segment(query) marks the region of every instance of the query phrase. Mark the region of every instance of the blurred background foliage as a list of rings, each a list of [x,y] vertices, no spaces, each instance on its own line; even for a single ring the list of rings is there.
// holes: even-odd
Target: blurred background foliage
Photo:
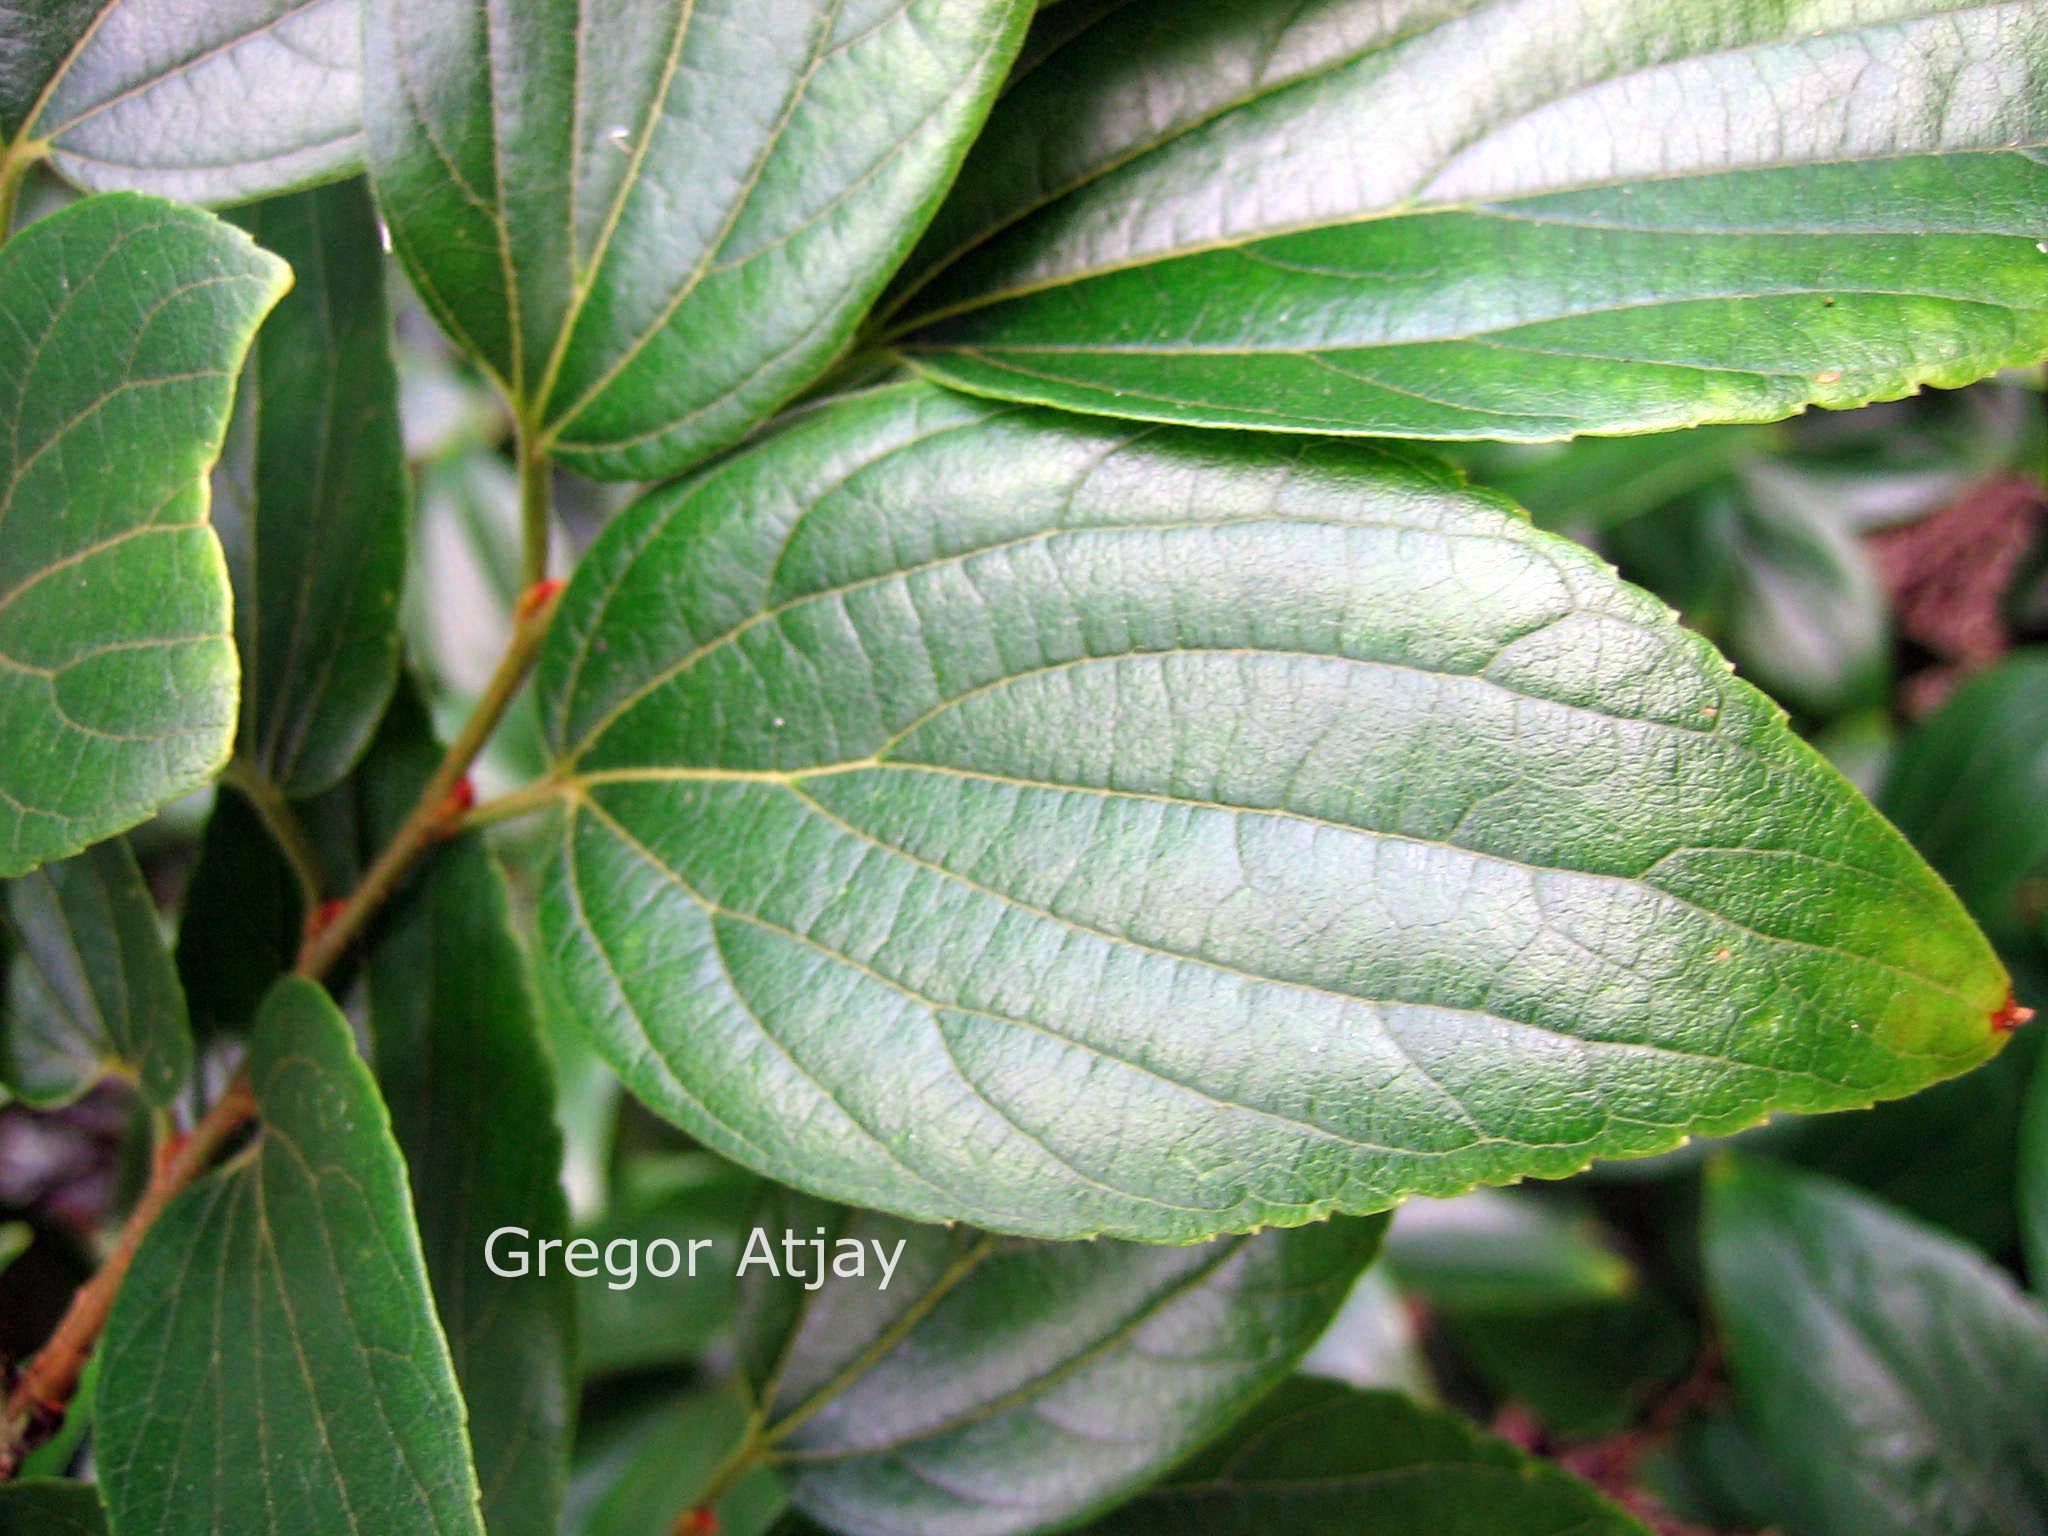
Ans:
[[[1854,412],[1649,437],[1455,449],[1464,472],[1526,506],[1539,525],[1590,545],[1664,600],[1779,702],[1813,744],[1881,805],[1957,889],[2007,958],[2022,1003],[2048,1004],[2048,419],[2039,370]],[[1663,1533],[1801,1531],[1828,1536],[1835,1517],[1813,1499],[1814,1481],[1856,1473],[1816,1463],[1821,1451],[1758,1427],[1773,1383],[1733,1373],[1702,1250],[1702,1214],[1718,1149],[1696,1145],[1648,1162],[1599,1166],[1577,1181],[1412,1203],[1307,1369],[1452,1405],[1594,1481]],[[2048,1269],[2048,1074],[2036,1071],[2038,1025],[1985,1069],[1913,1099],[1871,1110],[1767,1125],[1736,1139],[1743,1150],[1832,1176],[1916,1218],[1943,1255],[1958,1245],[2000,1287]],[[517,491],[503,406],[419,311],[400,302],[403,415],[417,490],[415,577],[405,611],[411,663],[443,727],[463,713],[496,658],[517,585]],[[583,1290],[584,1397],[566,1532],[660,1530],[744,1417],[715,1384],[730,1355],[731,1286]],[[0,1109],[0,1355],[18,1355],[45,1331],[92,1263],[83,1235],[119,1212],[134,1187],[130,1104],[105,1089],[58,1116]],[[632,1104],[580,1040],[553,1029],[572,1208],[589,1236],[695,1234],[737,1245],[753,1182]],[[201,797],[173,808],[134,840],[166,912],[182,909],[211,804]],[[543,767],[538,721],[527,700],[479,768],[485,795],[526,781]],[[563,478],[561,567],[638,488]],[[773,1520],[778,1496],[747,1482],[721,1508],[729,1536],[750,1536]],[[41,1450],[30,1471],[56,1472],[90,1458],[88,1401],[64,1436]],[[530,833],[515,823],[501,844],[517,890],[532,897]],[[238,869],[236,882],[284,881],[282,871]],[[46,187],[31,194],[32,211],[63,195]]]

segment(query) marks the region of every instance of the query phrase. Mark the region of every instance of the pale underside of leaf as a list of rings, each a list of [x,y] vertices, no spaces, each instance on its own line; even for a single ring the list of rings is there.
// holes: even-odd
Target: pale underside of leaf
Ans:
[[[1374,449],[1126,430],[985,407],[912,385],[822,411],[623,518],[581,569],[541,668],[565,811],[542,926],[557,981],[632,1087],[720,1150],[774,1176],[861,1204],[1038,1235],[1112,1234],[1184,1240],[1652,1152],[1781,1109],[1847,1108],[1953,1073],[1986,1056],[2005,976],[1938,880],[1706,647],[1587,555],[1431,469]]]
[[[2048,11],[2037,4],[1856,0],[1824,8],[1599,0],[1425,0],[1304,6],[1245,0],[1180,29],[1179,7],[1139,0],[1054,51],[1013,87],[892,304],[909,352],[946,381],[981,393],[1145,419],[1340,433],[1524,439],[1776,418],[1813,403],[1837,408],[1968,381],[2048,352],[2048,260],[2034,244],[2048,227]]]
[[[89,190],[130,189],[207,204],[239,201],[345,175],[362,163],[359,0],[214,0],[198,6],[180,0],[104,0],[96,5],[72,5],[44,24],[56,33],[38,62],[48,68],[19,124],[17,143],[49,158],[65,176]]]

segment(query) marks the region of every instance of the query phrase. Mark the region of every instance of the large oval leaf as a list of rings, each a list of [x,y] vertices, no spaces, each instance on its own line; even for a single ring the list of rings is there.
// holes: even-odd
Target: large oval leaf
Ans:
[[[237,665],[229,623],[230,591],[220,546],[207,521],[207,471],[221,448],[235,372],[262,317],[289,284],[289,269],[214,217],[154,199],[124,194],[86,200],[35,224],[0,249],[0,743],[0,876],[19,874],[138,824],[163,803],[204,783],[226,759],[235,726]]]
[[[793,1197],[777,1201],[759,1228],[776,1269],[754,1262],[743,1295],[739,1352],[752,1385],[764,1458],[777,1463],[794,1504],[852,1536],[1003,1536],[1062,1527],[1152,1481],[1232,1421],[1292,1369],[1335,1314],[1378,1247],[1385,1221],[1348,1219],[1182,1248],[1123,1243],[1051,1244],[924,1226]],[[864,1277],[824,1278],[817,1267],[857,1252],[869,1255]],[[876,1284],[876,1253],[895,1256],[886,1287]]]
[[[460,1396],[428,1288],[401,1154],[345,1019],[316,985],[290,977],[273,990],[257,1022],[246,1069],[264,1122],[256,1148],[178,1198],[146,1236],[112,1310],[103,1344],[95,1461],[114,1536],[286,1536],[349,1531],[483,1536]]]
[[[621,516],[579,568],[543,657],[541,679],[564,813],[541,920],[558,984],[635,1092],[718,1150],[784,1181],[902,1214],[1055,1237],[1099,1232],[1183,1241],[1652,1152],[1780,1110],[1840,1108],[1910,1091],[1989,1056],[2007,978],[1952,896],[1887,825],[1695,636],[1585,553],[1430,466],[1362,445],[1164,432],[991,407],[913,384],[825,407]]]
[[[359,0],[37,0],[0,8],[0,184],[15,162],[47,155],[58,170],[87,189],[134,189],[192,201],[233,202],[336,176],[361,163]]]
[[[935,373],[974,391],[1144,419],[1418,437],[1524,439],[1782,417],[1808,404],[1846,406],[1970,380],[2048,352],[2048,159],[2048,7],[2009,0],[1847,0],[1827,6],[1722,0],[1246,0],[1133,0],[1046,52],[1004,100],[916,261],[896,329]]]
[[[368,16],[368,124],[372,170],[398,252],[440,323],[500,380],[547,450],[586,473],[632,479],[670,474],[745,431],[827,366],[935,206],[982,118],[1032,11],[1028,0],[630,0],[588,17],[577,0],[487,6],[480,0],[371,0]]]

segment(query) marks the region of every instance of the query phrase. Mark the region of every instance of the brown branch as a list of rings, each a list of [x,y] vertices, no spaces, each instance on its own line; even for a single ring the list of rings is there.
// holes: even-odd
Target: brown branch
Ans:
[[[14,1477],[29,1452],[57,1431],[141,1241],[173,1199],[210,1168],[216,1156],[256,1114],[256,1099],[246,1079],[238,1076],[191,1132],[167,1142],[160,1150],[150,1179],[123,1228],[115,1247],[98,1271],[76,1293],[55,1331],[14,1381],[0,1416],[0,1482]]]

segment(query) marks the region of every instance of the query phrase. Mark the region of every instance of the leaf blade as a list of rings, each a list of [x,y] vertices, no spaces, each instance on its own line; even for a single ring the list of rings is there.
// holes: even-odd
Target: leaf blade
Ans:
[[[1702,643],[1584,554],[1426,466],[1374,448],[1140,431],[985,406],[912,384],[822,408],[619,518],[573,580],[539,670],[563,807],[541,923],[554,983],[635,1093],[718,1151],[782,1181],[908,1216],[1056,1237],[1108,1234],[1185,1241],[1638,1154],[1781,1108],[1845,1107],[1914,1088],[1989,1055],[2006,979],[1944,886]]]
[[[206,520],[206,473],[221,446],[234,373],[260,320],[290,282],[286,267],[207,215],[156,200],[119,194],[86,200],[31,227],[0,252],[0,435],[13,444],[0,458],[7,490],[0,498],[0,723],[11,748],[0,768],[0,875],[17,875],[136,825],[163,803],[204,783],[224,761],[234,719],[236,668],[228,626],[229,594],[220,547]]]
[[[247,1530],[279,1533],[367,1527],[483,1536],[460,1399],[411,1220],[403,1160],[343,1017],[318,987],[293,977],[274,989],[259,1019],[247,1067],[265,1125],[255,1152],[180,1196],[145,1238],[111,1315],[102,1348],[99,1474],[113,1532],[213,1532],[216,1509],[238,1510]],[[216,1432],[194,1439],[180,1430],[199,1422]]]
[[[1149,420],[1372,435],[1523,440],[1781,418],[1814,403],[1837,408],[1965,382],[2048,351],[2048,274],[2032,244],[2048,194],[2037,76],[2048,35],[2039,15],[2014,5],[1863,0],[1826,19],[1739,6],[1418,4],[1307,8],[1258,1],[1213,9],[1190,31],[1165,3],[1123,7],[1068,41],[1004,103],[914,270],[931,279],[898,293],[899,333],[925,369],[975,393]]]

